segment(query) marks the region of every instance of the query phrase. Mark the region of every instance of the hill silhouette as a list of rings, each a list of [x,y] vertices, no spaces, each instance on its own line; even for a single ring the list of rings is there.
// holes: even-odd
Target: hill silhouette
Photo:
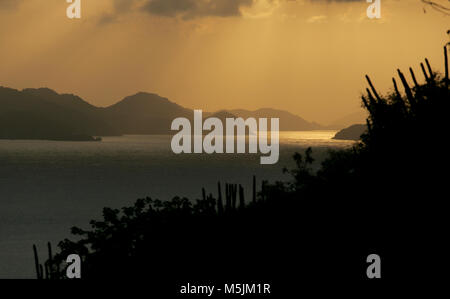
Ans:
[[[170,101],[166,98],[161,97],[155,94],[141,92],[127,97],[115,104],[104,109],[104,117],[108,123],[114,124],[116,130],[122,134],[166,134],[170,133],[171,122],[178,117],[184,117],[189,119],[193,119],[193,111]]]
[[[344,140],[359,140],[361,139],[361,135],[367,130],[367,126],[363,124],[356,124],[343,129],[336,133],[336,134],[333,138],[333,139]]]
[[[131,95],[108,107],[97,107],[77,96],[72,94],[59,94],[51,89],[45,88],[17,90],[0,86],[0,139],[40,139],[63,140],[94,140],[93,136],[104,136],[134,134],[170,134],[171,121],[178,117],[193,118],[193,110],[183,107],[156,94],[141,92]],[[300,117],[285,111],[267,108],[254,111],[242,110],[223,110],[216,112],[204,112],[203,118],[216,117],[222,120],[239,117],[272,118],[276,117],[280,118],[280,130],[309,130],[322,129],[323,127],[315,123],[309,122]]]
[[[269,108],[262,108],[254,111],[239,109],[229,110],[230,113],[239,117],[246,118],[252,117],[257,118],[280,118],[280,131],[292,131],[313,130],[317,130],[324,129],[324,127],[316,123],[307,121],[301,117],[286,111]]]
[[[203,113],[203,117],[206,118],[208,118],[213,117],[218,118],[223,121],[226,121],[226,118],[235,118],[239,117],[235,115],[226,110],[222,110],[212,113],[207,113],[209,112]]]
[[[98,116],[101,109],[93,106],[72,95],[59,95],[49,89],[28,89],[21,91],[8,88],[0,87],[0,138],[5,139],[40,139],[63,140],[94,140],[92,136],[102,136],[119,134],[116,130],[100,117]]]

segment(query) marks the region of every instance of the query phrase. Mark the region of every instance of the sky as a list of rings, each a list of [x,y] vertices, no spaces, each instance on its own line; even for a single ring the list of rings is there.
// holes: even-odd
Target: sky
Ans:
[[[368,74],[380,92],[384,93],[392,89],[391,81],[398,67],[404,70],[411,66],[418,72],[420,63],[427,56],[435,70],[443,70],[443,45],[449,40],[450,18],[426,6],[419,0],[381,0],[381,19],[369,19],[365,12],[370,3],[361,0],[82,0],[81,19],[68,19],[66,15],[67,0],[0,0],[0,85],[18,89],[48,87],[60,93],[72,93],[97,106],[107,106],[140,91],[156,93],[188,108],[212,111],[223,109],[256,109],[266,107],[287,110],[308,120],[326,124],[360,109],[360,96],[366,87],[364,75]]]

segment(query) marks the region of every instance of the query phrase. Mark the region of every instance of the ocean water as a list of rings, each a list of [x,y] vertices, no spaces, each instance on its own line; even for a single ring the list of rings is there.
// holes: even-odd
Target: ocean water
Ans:
[[[331,140],[336,131],[306,131],[302,132],[280,132],[280,159],[276,165],[260,165],[260,154],[249,155],[217,154],[212,155],[200,154],[190,154],[174,155],[170,148],[171,136],[149,136],[139,135],[115,137],[105,137],[102,142],[68,142],[20,140],[16,141],[0,140],[0,278],[35,278],[32,244],[37,244],[41,260],[46,257],[46,244],[49,240],[55,248],[58,241],[70,237],[70,229],[73,225],[88,229],[89,220],[100,218],[103,206],[118,208],[133,204],[136,199],[148,196],[165,200],[178,195],[193,199],[200,198],[202,186],[210,193],[216,194],[217,182],[239,183],[244,186],[247,198],[250,197],[252,176],[256,175],[258,185],[264,179],[272,182],[278,180],[289,180],[289,176],[282,172],[283,167],[294,167],[292,156],[295,152],[302,152],[308,147],[313,147],[313,155],[316,159],[314,167],[318,167],[329,150],[350,147],[354,142]]]

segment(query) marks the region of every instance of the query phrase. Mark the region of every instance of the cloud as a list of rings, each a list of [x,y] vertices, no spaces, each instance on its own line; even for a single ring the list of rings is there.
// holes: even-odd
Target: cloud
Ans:
[[[126,12],[130,11],[132,8],[136,3],[136,1],[134,0],[113,0],[113,6],[115,10],[115,11]]]
[[[106,25],[112,23],[118,22],[120,18],[120,16],[125,15],[130,12],[131,12],[137,8],[140,2],[138,1],[140,0],[112,0],[111,5],[109,11],[104,13],[99,16],[97,20],[99,25]]]
[[[216,0],[141,0],[140,10],[153,15],[169,17],[181,17],[186,19],[212,16],[221,17],[240,16],[242,15],[241,8],[248,9],[257,6],[262,2],[271,6],[277,6],[281,1],[290,2],[297,2],[297,0]],[[365,0],[306,0],[312,3],[332,3],[334,2],[339,3],[360,2]],[[124,1],[126,0],[115,0],[117,2]],[[133,2],[132,0],[128,0],[127,3]]]
[[[104,24],[113,23],[119,21],[121,16],[134,12],[142,13],[153,16],[157,16],[171,18],[192,19],[206,17],[226,17],[243,16],[242,8],[250,9],[257,6],[263,2],[272,5],[276,4],[279,0],[112,0],[111,4],[110,11],[101,15],[98,19],[98,24]]]
[[[280,6],[280,3],[286,2],[301,2],[305,1],[311,3],[343,3],[360,2],[365,0],[304,0],[300,1],[296,0],[112,0],[112,11],[103,15],[99,20],[99,24],[106,24],[118,21],[121,15],[124,15],[130,12],[141,12],[153,16],[157,16],[171,18],[180,18],[186,20],[207,17],[233,17],[240,16],[256,18],[266,16],[272,14],[273,10]],[[316,19],[312,18],[311,22],[325,21],[322,19]]]
[[[0,10],[5,9],[11,9],[15,8],[21,4],[22,0],[0,0]]]
[[[180,16],[184,18],[191,18],[213,16],[223,17],[240,16],[241,14],[240,7],[249,7],[253,5],[254,1],[252,0],[147,0],[145,4],[140,8],[144,11],[154,15],[170,17],[175,17]]]

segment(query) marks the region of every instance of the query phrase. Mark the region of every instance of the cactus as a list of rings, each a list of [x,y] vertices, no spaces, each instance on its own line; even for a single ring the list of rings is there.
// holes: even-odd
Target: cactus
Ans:
[[[363,103],[365,107],[369,112],[372,116],[373,113],[372,106],[370,105],[365,97],[365,96],[360,97],[362,98]]]
[[[242,209],[245,207],[244,190],[242,186],[240,184],[239,187],[239,208]]]
[[[33,245],[33,249],[37,279],[54,279],[57,277],[56,274],[59,273],[59,264],[56,265],[56,273],[54,270],[53,263],[54,265],[51,243],[49,242],[47,243],[48,255],[48,260],[43,263],[43,265],[39,263],[39,258],[36,245],[34,243]]]
[[[43,279],[43,268],[42,264],[39,264],[39,273],[40,279]]]
[[[424,66],[422,62],[420,65],[421,65],[421,68],[425,78],[427,82],[430,82],[430,80],[427,74]]]
[[[367,80],[372,91],[375,96],[375,98],[378,100],[376,101],[381,101],[381,99],[378,94],[371,81],[368,75],[366,75],[366,80]]]
[[[434,79],[435,75],[432,71],[430,64],[427,58],[425,58],[425,60],[429,73],[431,81],[432,80]]]
[[[398,73],[404,87],[406,95],[411,106],[415,105],[415,103],[413,95],[409,86],[402,72],[398,69]]]
[[[401,95],[398,89],[398,86],[396,82],[395,78],[392,78],[393,83],[396,94],[397,97],[400,98],[401,98]]]
[[[237,197],[237,184],[232,184],[231,187],[231,191],[232,205],[232,209],[234,210],[236,209]]]
[[[256,200],[256,177],[254,174],[253,179],[253,185],[252,196],[252,200],[255,204]]]
[[[222,214],[224,209],[223,208],[222,196],[221,189],[221,185],[219,181],[218,184],[218,195],[217,206],[218,214]]]
[[[49,242],[47,243],[48,251],[48,261],[49,279],[52,279],[53,277],[53,267],[52,269],[53,263],[52,252],[51,243]]]
[[[445,72],[445,81],[447,88],[448,86],[449,81],[449,77],[448,60],[448,54],[447,45],[445,45],[444,48],[444,56]]]
[[[37,277],[37,279],[42,279],[42,274],[40,266],[39,261],[37,250],[36,244],[35,246],[33,243],[33,248],[35,264],[36,271]]]
[[[225,209],[228,213],[231,209],[231,188],[230,184],[227,183],[226,186],[226,204]]]
[[[49,268],[49,264],[47,260],[44,264],[45,275],[45,279],[49,279],[50,276],[49,271],[50,273]]]
[[[410,66],[409,70],[414,83],[416,87],[419,87],[419,85],[417,81],[414,73],[412,68]]]

